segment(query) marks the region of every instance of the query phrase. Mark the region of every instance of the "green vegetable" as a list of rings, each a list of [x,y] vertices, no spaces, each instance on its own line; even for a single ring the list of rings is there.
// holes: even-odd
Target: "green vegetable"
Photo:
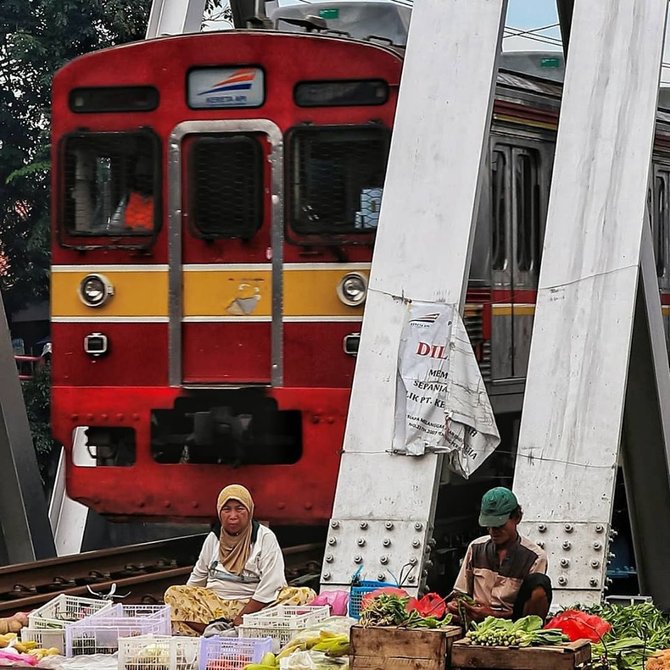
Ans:
[[[361,626],[399,626],[409,628],[438,628],[448,625],[452,618],[448,613],[441,621],[434,617],[423,617],[415,610],[408,612],[406,608],[409,598],[390,594],[381,594],[368,602],[361,614],[359,622]]]
[[[656,652],[670,647],[670,621],[660,610],[651,603],[644,603],[624,606],[606,603],[581,609],[602,618],[612,625],[611,631],[604,635],[600,642],[592,644],[593,670],[644,670],[646,660]]]
[[[559,629],[542,629],[543,622],[540,617],[531,615],[520,619],[515,622],[508,619],[503,619],[490,616],[478,624],[474,624],[471,630],[465,636],[473,644],[489,646],[519,646],[517,647],[555,645],[569,640]]]

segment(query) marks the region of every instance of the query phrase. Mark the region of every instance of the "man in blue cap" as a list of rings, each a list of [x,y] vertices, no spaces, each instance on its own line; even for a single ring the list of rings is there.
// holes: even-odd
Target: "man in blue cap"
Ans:
[[[476,539],[469,545],[452,593],[453,599],[447,604],[451,613],[458,614],[459,607],[457,603],[459,594],[469,596],[475,603],[461,601],[461,606],[472,620],[478,621],[490,616],[515,619],[532,614],[546,618],[551,603],[552,593],[550,581],[546,574],[547,557],[542,549],[516,532],[522,517],[522,510],[514,493],[506,487],[495,487],[483,495],[478,524],[488,530],[488,535]]]

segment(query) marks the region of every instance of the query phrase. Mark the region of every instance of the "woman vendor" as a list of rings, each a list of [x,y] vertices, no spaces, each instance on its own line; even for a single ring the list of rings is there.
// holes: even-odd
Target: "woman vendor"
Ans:
[[[274,533],[253,519],[254,503],[248,490],[240,485],[230,485],[223,489],[217,498],[217,513],[222,527],[218,536],[212,531],[206,538],[196,564],[185,586],[173,586],[167,589],[164,600],[171,608],[173,634],[199,635],[212,620],[227,619],[237,626],[242,624],[242,615],[259,611],[271,604],[302,605],[314,600],[315,594],[310,588],[292,588],[287,586],[281,549]]]

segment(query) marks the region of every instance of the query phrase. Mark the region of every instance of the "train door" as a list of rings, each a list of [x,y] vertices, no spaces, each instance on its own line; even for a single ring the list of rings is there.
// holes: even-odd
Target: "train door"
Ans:
[[[174,130],[170,144],[170,297],[170,381],[172,385],[215,386],[258,385],[282,385],[282,287],[281,274],[282,252],[282,139],[278,127],[266,120],[184,122]]]
[[[543,147],[536,143],[494,143],[491,158],[492,209],[491,228],[492,315],[491,339],[493,380],[523,379],[526,375],[536,297],[538,274],[549,184],[548,166],[551,158]]]
[[[658,278],[666,342],[670,351],[670,266],[669,262],[670,244],[670,165],[655,163],[653,167],[652,182],[649,192],[649,199],[648,206],[651,214],[652,236],[656,265],[656,272]]]

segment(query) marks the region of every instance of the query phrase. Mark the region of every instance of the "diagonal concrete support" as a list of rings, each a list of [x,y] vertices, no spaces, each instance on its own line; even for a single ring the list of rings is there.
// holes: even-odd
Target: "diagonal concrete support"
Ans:
[[[576,0],[575,5],[548,215],[514,484],[525,510],[524,532],[547,549],[558,604],[599,601],[604,587],[613,501],[628,383],[631,390],[646,382],[639,365],[651,366],[656,375],[667,375],[667,364],[644,343],[644,332],[633,334],[647,191],[667,6],[666,0],[631,3],[620,0]],[[655,464],[666,460],[664,436],[656,431],[654,442]],[[658,515],[664,538],[670,529],[670,508]],[[656,343],[660,321],[650,318],[651,338]],[[628,452],[635,455],[642,444],[628,444]],[[641,485],[637,473],[630,469],[631,476]],[[629,382],[629,361],[635,368]],[[665,476],[661,488],[667,492],[668,482]],[[660,397],[667,407],[670,398]],[[641,504],[636,512],[646,514]]]
[[[506,6],[506,0],[423,0],[415,4],[410,28],[361,340],[322,579],[324,586],[348,584],[353,573],[361,566],[366,579],[397,579],[408,563],[413,569],[406,583],[415,589],[420,583],[432,524],[441,460],[435,453],[416,458],[389,455],[393,439],[398,349],[408,300],[447,303],[462,307],[467,284],[478,199],[478,177],[487,149],[496,70]]]
[[[39,472],[11,343],[3,302],[0,295],[0,470],[2,481],[0,488],[0,525],[2,532],[0,546],[4,544],[3,559],[9,564],[26,562],[55,556],[54,542],[47,511],[47,504]]]

